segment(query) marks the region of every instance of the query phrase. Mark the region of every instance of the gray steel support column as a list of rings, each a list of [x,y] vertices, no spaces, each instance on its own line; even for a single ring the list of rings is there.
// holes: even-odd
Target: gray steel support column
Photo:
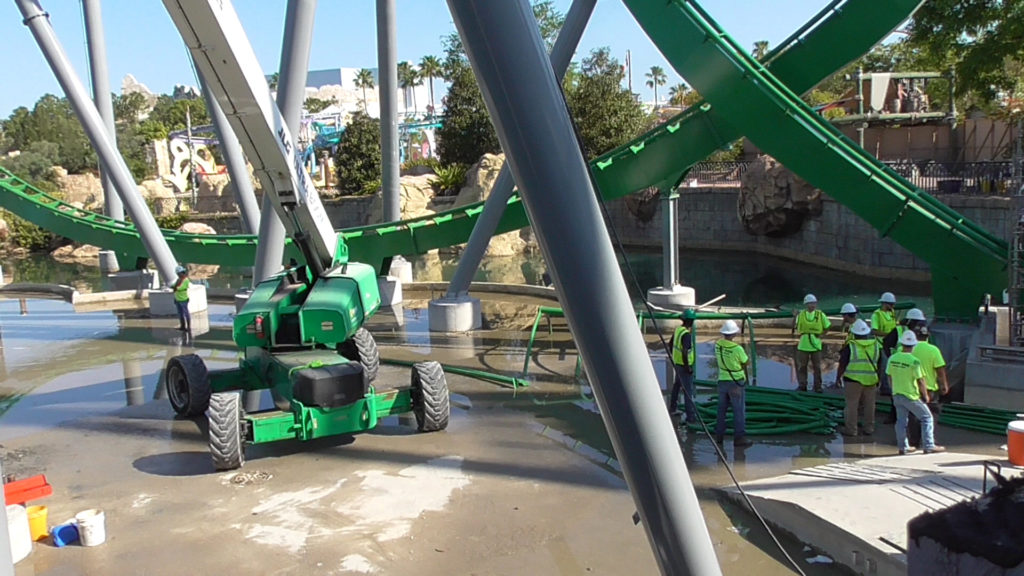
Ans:
[[[316,5],[316,0],[289,0],[287,7],[278,84],[277,103],[291,134],[297,134],[304,100]],[[285,234],[284,228],[268,196],[264,195],[262,206],[254,283],[258,283],[281,270],[283,261]]]
[[[447,0],[535,230],[592,383],[607,428],[662,573],[713,576],[721,573],[690,478],[629,298],[574,130],[527,0],[497,2]]]
[[[138,191],[134,180],[122,157],[110,137],[97,110],[83,85],[75,73],[49,21],[48,14],[43,11],[37,0],[15,0],[23,16],[25,25],[29,28],[80,121],[102,164],[106,169],[131,218],[140,234],[142,242],[149,256],[154,262],[165,283],[172,284],[176,278],[175,270],[177,263],[153,216]]]
[[[201,71],[197,70],[197,74],[210,117],[217,132],[221,151],[224,157],[233,186],[236,203],[239,208],[240,217],[243,227],[243,232],[247,234],[256,234],[260,227],[260,213],[245,157],[237,137],[230,125],[222,109],[219,104],[207,88],[205,79]]]
[[[454,297],[467,293],[489,242],[496,230],[508,201],[514,192],[515,183],[507,161],[499,173],[471,235],[466,247],[459,260],[457,268],[447,290],[446,297]],[[591,16],[597,0],[574,0],[566,16],[550,55],[551,65],[557,79],[561,82],[574,54]]]
[[[661,190],[663,214],[663,287],[669,289],[679,283],[679,261],[677,212],[678,200],[678,191],[674,188],[671,187]]]
[[[92,82],[94,102],[105,125],[112,142],[116,145],[116,132],[105,46],[100,0],[82,0],[86,39],[88,48],[90,71]],[[124,210],[122,202],[116,192],[112,181],[106,169],[101,165],[101,174],[104,196],[104,214],[117,220],[124,220]]]
[[[377,0],[376,7],[378,76],[381,132],[382,174],[382,197],[383,203],[382,222],[393,222],[401,219],[399,189],[399,144],[397,110],[397,92],[398,88],[397,67],[397,41],[395,0]]]

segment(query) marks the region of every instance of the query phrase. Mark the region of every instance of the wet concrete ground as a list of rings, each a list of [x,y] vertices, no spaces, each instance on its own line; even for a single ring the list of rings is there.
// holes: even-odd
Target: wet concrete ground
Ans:
[[[391,417],[370,434],[304,444],[287,442],[250,448],[240,473],[213,473],[205,442],[205,422],[175,419],[157,384],[165,359],[195,349],[215,367],[232,365],[235,352],[230,340],[231,307],[214,305],[190,343],[173,330],[174,320],[148,320],[136,312],[74,314],[61,302],[31,300],[23,317],[18,301],[0,301],[4,376],[0,389],[0,437],[5,471],[22,477],[45,472],[56,493],[46,500],[52,524],[93,506],[106,510],[108,542],[99,548],[55,548],[43,542],[17,568],[17,575],[237,573],[282,574],[506,574],[657,573],[643,529],[632,525],[633,506],[588,389],[570,379],[577,357],[564,330],[544,337],[530,371],[533,385],[516,391],[450,374],[455,407],[448,432],[417,435],[410,424]],[[394,315],[379,314],[370,325],[387,359],[433,359],[455,365],[515,374],[522,368],[525,341],[538,301],[514,299],[484,306],[492,330],[457,338],[428,333],[419,300],[408,301],[399,323]],[[680,431],[680,439],[724,573],[791,574],[751,514],[720,501],[716,489],[730,481],[705,435]],[[884,429],[869,443],[848,443],[836,436],[765,437],[746,450],[725,448],[740,481],[782,474],[796,468],[847,459],[893,454],[892,432]],[[995,452],[998,438],[939,428],[939,439],[964,451]],[[834,565],[805,563],[818,554],[785,537],[784,543],[809,574],[841,573]],[[408,381],[406,369],[384,368],[381,378]]]

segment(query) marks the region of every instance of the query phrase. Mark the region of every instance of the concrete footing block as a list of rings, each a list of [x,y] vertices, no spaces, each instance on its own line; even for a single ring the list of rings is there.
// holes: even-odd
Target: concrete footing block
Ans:
[[[412,263],[400,256],[396,256],[392,260],[388,275],[396,278],[403,283],[411,283],[413,280],[412,267]]]
[[[160,287],[160,281],[159,274],[154,270],[144,270],[125,271],[109,273],[104,275],[105,283],[108,291],[135,290],[141,293],[144,290],[158,290]]]
[[[98,252],[99,265],[101,274],[110,274],[120,272],[119,264],[116,253],[110,250],[102,250]]]
[[[467,295],[455,297],[445,297],[430,301],[428,305],[429,332],[465,332],[481,328],[482,318],[480,300]]]
[[[670,287],[656,287],[648,290],[647,295],[648,301],[653,305],[666,308],[675,309],[687,306],[694,306],[696,302],[695,290],[691,287],[683,286],[677,284]]]
[[[177,316],[177,311],[174,302],[174,293],[169,289],[163,290],[154,290],[149,292],[149,307],[151,316]],[[206,285],[192,283],[189,289],[189,311],[194,314],[199,312],[203,312],[208,309]]]
[[[0,266],[0,286],[6,284],[2,266]]]
[[[380,276],[378,279],[378,286],[381,298],[381,307],[390,307],[403,302],[402,281],[394,276]]]

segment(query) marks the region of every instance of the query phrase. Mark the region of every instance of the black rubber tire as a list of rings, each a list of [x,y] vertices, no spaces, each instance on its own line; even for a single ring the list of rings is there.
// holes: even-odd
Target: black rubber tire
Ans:
[[[206,411],[210,401],[211,391],[207,369],[203,360],[197,354],[189,354],[172,357],[168,363],[165,372],[165,382],[169,400],[173,408],[178,415],[189,417],[199,416]]]
[[[226,393],[215,393],[210,398],[208,414],[209,426],[209,435],[208,442],[214,468],[218,470],[234,470],[242,467],[244,463],[243,412],[241,404],[241,394],[233,392]]]
[[[350,339],[338,345],[338,351],[340,355],[351,361],[358,361],[363,367],[367,383],[372,383],[376,378],[379,370],[380,362],[378,347],[372,334],[367,329],[360,327]]]
[[[429,432],[447,429],[450,417],[450,400],[448,387],[442,366],[438,362],[430,361],[415,363],[412,368],[411,375],[411,390],[413,410],[417,421],[417,427],[420,432]]]

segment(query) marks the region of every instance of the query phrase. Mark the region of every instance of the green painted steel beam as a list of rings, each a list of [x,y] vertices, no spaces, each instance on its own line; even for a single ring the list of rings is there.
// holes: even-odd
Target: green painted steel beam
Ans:
[[[761,149],[853,211],[879,231],[927,262],[937,274],[935,286],[937,313],[948,317],[973,318],[984,293],[1000,293],[1006,283],[1007,244],[916,188],[854,144],[799,99],[787,86],[753,59],[724,32],[697,3],[687,0],[662,1],[625,0],[627,7],[674,68]],[[863,25],[869,25],[878,14],[860,14]],[[851,26],[860,25],[850,12],[843,12]],[[939,296],[944,291],[957,294],[956,302]]]

